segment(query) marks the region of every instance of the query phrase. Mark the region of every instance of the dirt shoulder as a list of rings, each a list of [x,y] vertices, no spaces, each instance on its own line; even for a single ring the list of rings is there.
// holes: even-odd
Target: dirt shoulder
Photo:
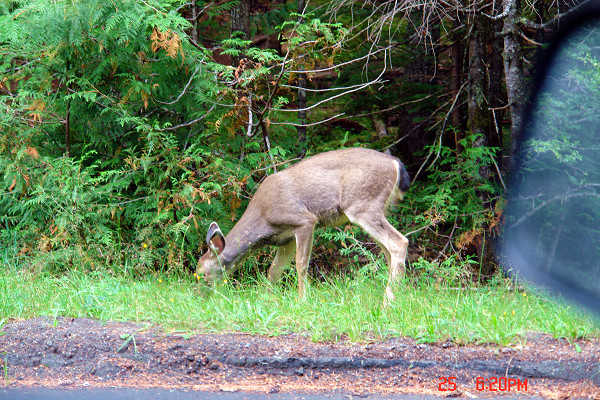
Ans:
[[[530,334],[522,344],[508,347],[485,345],[459,346],[451,342],[418,345],[413,339],[397,338],[375,343],[359,344],[344,341],[315,343],[297,334],[274,337],[256,336],[235,333],[186,335],[166,332],[155,326],[115,322],[104,323],[91,319],[37,318],[32,320],[11,322],[3,325],[0,340],[0,357],[4,373],[3,386],[58,386],[67,388],[116,386],[177,388],[195,390],[234,391],[238,390],[271,393],[292,391],[313,392],[334,392],[363,397],[372,394],[401,393],[425,393],[446,396],[486,397],[510,392],[561,399],[580,397],[600,399],[600,341],[583,340],[572,342],[540,334]]]

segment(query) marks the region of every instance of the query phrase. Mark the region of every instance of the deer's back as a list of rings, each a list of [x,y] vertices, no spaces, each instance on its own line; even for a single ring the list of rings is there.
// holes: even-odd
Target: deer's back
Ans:
[[[344,210],[359,201],[384,207],[391,195],[399,179],[400,165],[396,158],[373,150],[361,148],[353,148],[326,152],[308,158],[287,169],[267,177],[258,189],[248,208],[257,207],[264,218],[275,224],[296,224],[300,216],[317,216],[321,224],[335,224],[344,218]]]

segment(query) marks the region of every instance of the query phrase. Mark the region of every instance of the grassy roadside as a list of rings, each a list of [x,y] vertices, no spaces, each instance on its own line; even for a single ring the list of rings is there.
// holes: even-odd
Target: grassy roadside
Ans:
[[[567,306],[534,293],[509,290],[505,281],[475,290],[459,290],[447,287],[403,285],[398,289],[396,303],[388,308],[382,308],[383,279],[360,278],[313,284],[307,301],[299,300],[293,287],[272,287],[265,281],[240,286],[228,283],[201,295],[190,276],[155,275],[137,279],[103,273],[86,273],[74,271],[59,277],[25,272],[5,267],[0,279],[0,319],[25,319],[40,316],[92,317],[97,319],[141,322],[148,321],[177,331],[235,331],[272,335],[293,332],[309,335],[313,340],[336,340],[345,335],[356,342],[398,335],[410,336],[425,341],[452,339],[460,343],[476,341],[503,344],[519,341],[525,332],[539,331],[566,338],[599,337],[600,333],[598,322]]]

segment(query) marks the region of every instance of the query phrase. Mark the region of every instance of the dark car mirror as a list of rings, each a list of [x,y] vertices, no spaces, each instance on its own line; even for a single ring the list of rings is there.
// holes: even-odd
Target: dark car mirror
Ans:
[[[519,158],[512,173],[506,209],[506,225],[502,241],[502,253],[505,269],[515,271],[532,283],[550,288],[566,297],[576,301],[600,314],[600,2],[589,2],[563,24],[556,40],[550,45],[545,58],[540,64],[520,141]]]

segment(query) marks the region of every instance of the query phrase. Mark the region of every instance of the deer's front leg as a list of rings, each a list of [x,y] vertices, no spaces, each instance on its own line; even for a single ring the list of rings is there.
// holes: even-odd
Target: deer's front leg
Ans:
[[[275,257],[268,272],[268,278],[270,282],[274,284],[280,279],[284,269],[289,263],[293,255],[296,248],[296,241],[293,239],[288,243],[279,247]]]
[[[314,224],[297,228],[295,232],[296,244],[296,266],[298,281],[298,287],[299,295],[302,299],[306,297],[307,274],[312,248],[313,240]]]

